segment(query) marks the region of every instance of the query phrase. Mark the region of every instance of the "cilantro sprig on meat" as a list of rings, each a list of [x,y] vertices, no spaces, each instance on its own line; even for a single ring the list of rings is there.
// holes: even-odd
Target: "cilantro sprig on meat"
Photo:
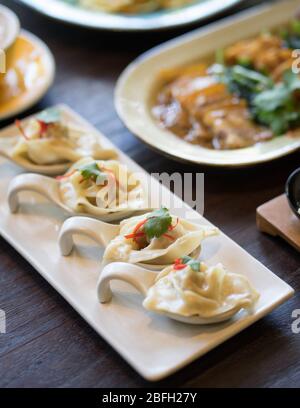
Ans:
[[[283,76],[283,81],[276,84],[267,76],[263,74],[241,66],[237,65],[232,67],[217,67],[214,72],[227,87],[230,92],[239,96],[247,101],[253,120],[259,124],[269,127],[276,136],[281,135],[300,124],[300,100],[299,96],[300,90],[300,78],[290,70],[287,70]]]
[[[275,85],[271,88],[255,96],[252,105],[252,111],[254,119],[261,124],[270,127],[275,135],[281,135],[300,124],[300,102],[299,98],[300,88],[300,78],[290,70],[285,72],[282,82]]]
[[[271,88],[273,86],[273,82],[270,78],[263,74],[253,70],[240,65],[236,65],[232,67],[227,67],[223,65],[216,65],[213,69],[212,73],[216,75],[219,79],[222,82],[226,85],[230,93],[236,94],[238,96],[246,100],[250,103],[257,94],[261,92]]]
[[[300,20],[298,19],[294,19],[287,28],[283,29],[280,34],[281,34],[281,38],[284,40],[284,44],[287,48],[294,49],[300,49]]]

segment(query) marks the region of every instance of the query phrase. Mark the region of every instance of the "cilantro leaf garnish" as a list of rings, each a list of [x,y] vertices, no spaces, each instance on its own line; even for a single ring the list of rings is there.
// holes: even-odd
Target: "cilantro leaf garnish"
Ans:
[[[291,70],[287,70],[284,74],[284,81],[287,87],[291,92],[300,90],[300,79],[298,75],[293,73]]]
[[[49,124],[59,122],[61,117],[60,112],[58,109],[54,108],[51,108],[47,109],[38,114],[36,117],[37,120],[46,124]]]
[[[300,80],[296,74],[289,70],[284,73],[283,82],[275,85],[270,89],[257,95],[253,100],[252,110],[254,119],[263,125],[269,126],[275,135],[281,135],[283,134],[300,123],[300,104],[296,94],[300,89]]]
[[[103,184],[107,179],[107,174],[101,171],[98,166],[97,162],[92,162],[94,163],[87,164],[82,166],[78,168],[78,170],[83,178],[83,180],[87,180],[92,179],[95,183],[96,181],[100,184]]]
[[[292,19],[291,25],[291,29],[294,34],[299,36],[300,38],[300,20],[298,19],[294,19],[293,21]]]
[[[200,272],[200,265],[201,265],[200,261],[194,259],[188,256],[185,256],[181,258],[182,264],[184,264],[188,266],[190,266],[191,269],[196,272]]]
[[[298,19],[294,19],[287,28],[283,29],[280,34],[282,39],[284,40],[284,44],[287,48],[294,49],[299,49],[300,47],[300,20]]]
[[[230,93],[235,94],[244,99],[248,102],[250,111],[255,122],[261,125],[269,127],[275,135],[279,136],[300,124],[300,102],[298,96],[300,89],[300,78],[290,70],[286,71],[283,77],[283,81],[275,84],[269,77],[259,72],[238,65],[228,68],[224,66],[218,67],[213,72],[227,87]]]
[[[150,240],[155,237],[158,238],[160,237],[167,232],[169,227],[170,227],[172,222],[172,218],[167,208],[162,207],[161,209],[153,211],[147,218],[147,222],[144,225],[144,232],[145,232],[148,239],[149,240]]]
[[[180,259],[183,264],[188,264],[188,262],[189,262],[194,259],[188,256],[185,256],[181,258]]]
[[[272,88],[273,82],[270,78],[263,74],[253,70],[240,65],[236,65],[232,67],[227,67],[223,65],[219,66],[216,66],[212,71],[215,75],[219,77],[220,81],[224,83],[227,87],[230,93],[234,93],[240,97],[245,99],[249,102],[251,102],[254,96],[260,92]]]

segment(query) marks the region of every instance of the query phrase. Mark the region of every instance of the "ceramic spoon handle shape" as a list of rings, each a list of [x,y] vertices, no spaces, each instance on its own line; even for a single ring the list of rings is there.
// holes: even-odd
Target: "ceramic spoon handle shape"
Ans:
[[[115,262],[108,265],[101,272],[97,287],[98,300],[102,303],[106,303],[110,301],[112,297],[112,293],[110,283],[113,280],[118,280],[123,281],[128,283],[137,289],[142,295],[146,296],[149,289],[154,284],[157,273],[128,263]]]
[[[49,177],[36,174],[22,174],[15,177],[11,182],[9,186],[8,193],[8,204],[11,212],[15,214],[18,210],[19,204],[19,193],[26,191],[35,192],[40,194],[47,198],[51,201],[58,202],[59,200],[58,182],[56,180]]]
[[[94,219],[86,217],[74,217],[66,220],[63,225],[60,231],[59,238],[59,245],[62,256],[67,256],[71,254],[74,245],[73,235],[82,235],[87,237],[91,239],[101,246],[107,246],[110,241],[118,235],[119,231],[119,225],[113,225]]]

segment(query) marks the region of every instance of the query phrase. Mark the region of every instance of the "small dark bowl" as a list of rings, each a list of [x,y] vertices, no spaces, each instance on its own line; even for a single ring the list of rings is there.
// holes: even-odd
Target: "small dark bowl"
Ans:
[[[300,219],[299,208],[300,210],[300,168],[299,168],[293,172],[288,179],[286,185],[286,194],[290,206],[295,215]]]

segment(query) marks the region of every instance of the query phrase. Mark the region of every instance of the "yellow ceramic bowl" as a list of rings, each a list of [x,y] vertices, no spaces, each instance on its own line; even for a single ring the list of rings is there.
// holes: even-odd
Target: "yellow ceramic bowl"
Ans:
[[[0,74],[0,120],[13,116],[31,107],[41,99],[47,91],[53,82],[55,71],[55,64],[53,56],[48,48],[42,41],[32,34],[22,30],[15,42],[6,52],[6,74]]]
[[[15,41],[19,33],[20,29],[20,23],[18,18],[16,14],[8,8],[0,4],[0,49],[5,50],[9,48]]]

